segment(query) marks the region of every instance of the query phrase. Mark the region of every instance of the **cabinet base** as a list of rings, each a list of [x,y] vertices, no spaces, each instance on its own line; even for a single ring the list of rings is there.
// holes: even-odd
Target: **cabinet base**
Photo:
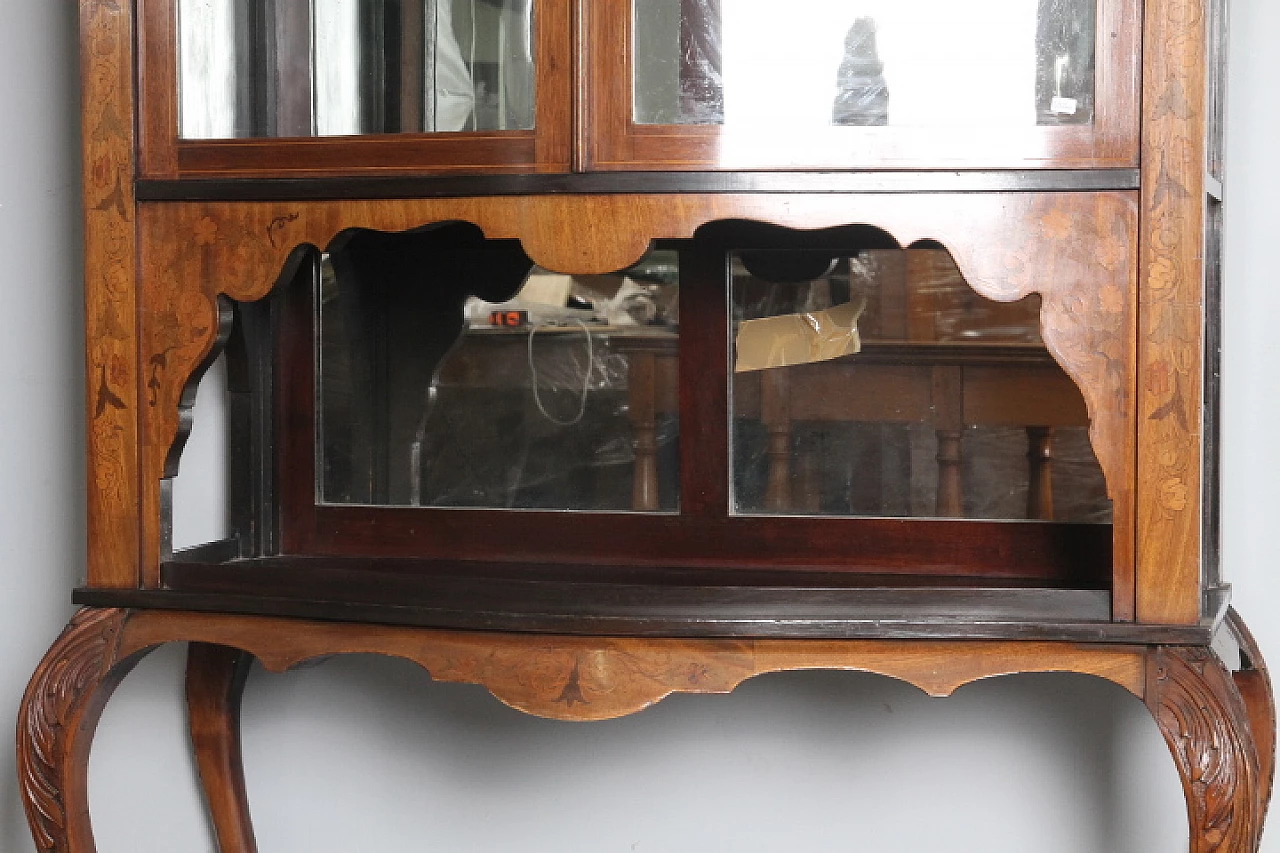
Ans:
[[[1241,650],[1241,668],[1233,673],[1210,647],[1198,645],[1088,645],[1043,641],[703,639],[581,637],[470,632],[263,617],[89,607],[78,612],[39,665],[24,697],[18,720],[18,764],[24,807],[39,851],[90,853],[95,850],[88,811],[87,774],[90,745],[98,719],[113,690],[143,654],[168,642],[190,641],[187,689],[193,744],[222,852],[255,853],[240,758],[239,709],[248,663],[254,658],[276,673],[313,658],[342,653],[376,653],[407,658],[426,668],[435,680],[482,684],[503,702],[527,713],[559,719],[596,720],[632,714],[675,692],[724,694],[754,675],[787,670],[832,669],[873,672],[906,681],[934,696],[945,696],[972,680],[1023,672],[1075,672],[1112,680],[1146,702],[1170,746],[1187,796],[1192,853],[1256,851],[1273,777],[1275,712],[1267,671],[1244,624],[1232,612],[1224,626]]]

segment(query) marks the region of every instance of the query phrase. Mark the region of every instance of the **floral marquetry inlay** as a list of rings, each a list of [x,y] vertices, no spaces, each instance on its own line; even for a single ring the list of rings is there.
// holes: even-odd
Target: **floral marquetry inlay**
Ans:
[[[723,219],[747,219],[805,230],[866,223],[887,230],[903,246],[933,240],[949,249],[973,290],[993,300],[1014,301],[1034,292],[1042,295],[1042,334],[1049,349],[1081,389],[1090,412],[1093,443],[1115,504],[1117,561],[1123,576],[1132,553],[1132,400],[1134,353],[1136,193],[944,194],[629,196],[624,204],[612,196],[546,196],[257,204],[205,203],[142,206],[143,253],[143,350],[148,398],[143,417],[149,451],[142,480],[149,490],[165,472],[168,453],[179,434],[183,393],[212,350],[221,326],[216,297],[255,301],[272,290],[300,246],[326,247],[342,231],[353,228],[399,232],[442,221],[467,221],[480,227],[487,238],[519,238],[536,264],[564,273],[596,273],[624,268],[640,257],[653,238],[690,238],[701,225]]]

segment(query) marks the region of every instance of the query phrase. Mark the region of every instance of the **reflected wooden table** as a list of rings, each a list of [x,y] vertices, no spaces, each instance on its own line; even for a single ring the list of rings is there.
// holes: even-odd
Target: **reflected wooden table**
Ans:
[[[733,375],[733,416],[761,421],[768,435],[768,470],[764,509],[771,512],[812,512],[817,511],[816,458],[793,452],[794,427],[797,423],[850,422],[930,425],[937,432],[937,513],[939,517],[963,517],[962,433],[967,426],[1024,428],[1028,437],[1028,474],[1027,519],[1054,519],[1053,483],[1054,429],[1089,426],[1089,416],[1080,391],[1042,345],[980,342],[948,343],[866,341],[861,352],[833,360]],[[660,486],[657,458],[657,428],[661,415],[678,415],[678,332],[670,327],[597,327],[589,327],[592,335],[626,358],[626,391],[634,448],[632,508],[638,511],[658,511]],[[441,381],[473,387],[511,387],[529,382],[527,329],[472,329],[442,368]],[[538,328],[536,345],[583,347],[581,326]]]

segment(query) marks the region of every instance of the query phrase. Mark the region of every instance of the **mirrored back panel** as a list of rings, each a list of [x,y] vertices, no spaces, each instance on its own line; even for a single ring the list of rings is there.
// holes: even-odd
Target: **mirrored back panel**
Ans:
[[[796,251],[742,251],[732,254],[732,347],[731,374],[732,512],[875,517],[932,517],[1109,523],[1112,515],[1104,479],[1088,438],[1088,413],[1079,389],[1054,361],[1041,340],[1038,296],[1005,305],[982,298],[970,288],[945,249],[868,249],[854,254]]]
[[[534,21],[532,0],[177,0],[180,138],[193,140],[271,137],[346,136],[368,134],[515,130],[534,128]]]
[[[330,250],[323,261],[319,318],[318,497],[321,503],[398,506],[669,512],[679,509],[678,272],[675,252],[651,251],[636,267],[611,275],[567,277],[534,267],[515,240],[484,240],[472,226],[451,225],[424,232],[401,234],[356,233]]]

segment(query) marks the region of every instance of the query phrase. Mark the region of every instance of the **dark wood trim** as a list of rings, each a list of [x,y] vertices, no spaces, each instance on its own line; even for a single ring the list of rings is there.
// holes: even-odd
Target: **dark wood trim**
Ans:
[[[796,192],[845,193],[1003,192],[1012,191],[1039,192],[1137,190],[1139,186],[1139,170],[1127,169],[1059,170],[772,172],[621,172],[617,173],[331,177],[321,178],[138,180],[136,194],[140,201],[277,201],[346,198],[387,199],[549,194],[714,193],[791,193]]]
[[[247,555],[241,555],[241,544],[238,538],[225,538],[174,551],[171,558],[172,562],[190,562],[199,564],[228,562]]]
[[[697,240],[684,243],[680,255],[680,314],[682,327],[697,330],[697,334],[684,334],[679,341],[679,384],[681,512],[687,518],[705,519],[710,524],[729,515],[730,451],[729,359],[728,304],[729,258],[722,248]]]
[[[563,612],[527,606],[521,611],[469,604],[457,609],[447,602],[410,604],[264,595],[255,583],[247,593],[210,593],[167,590],[112,590],[83,588],[75,591],[73,600],[82,605],[276,616],[350,622],[531,633],[624,637],[736,637],[826,639],[1014,639],[1094,643],[1205,644],[1212,637],[1208,625],[1184,626],[1140,625],[1099,620],[1018,618],[1018,607],[1037,600],[1052,609],[1069,610],[1054,603],[1089,602],[1089,613],[1105,605],[1106,594],[1100,591],[920,589],[848,592],[843,597],[847,603],[861,597],[865,604],[842,606],[839,595],[823,604],[813,602],[823,594],[815,591],[806,602],[794,589],[763,590],[747,603],[720,602],[720,612],[703,605],[694,612],[682,611],[675,600],[650,606],[647,611],[614,607],[613,612]],[[668,588],[672,600],[691,592]]]

